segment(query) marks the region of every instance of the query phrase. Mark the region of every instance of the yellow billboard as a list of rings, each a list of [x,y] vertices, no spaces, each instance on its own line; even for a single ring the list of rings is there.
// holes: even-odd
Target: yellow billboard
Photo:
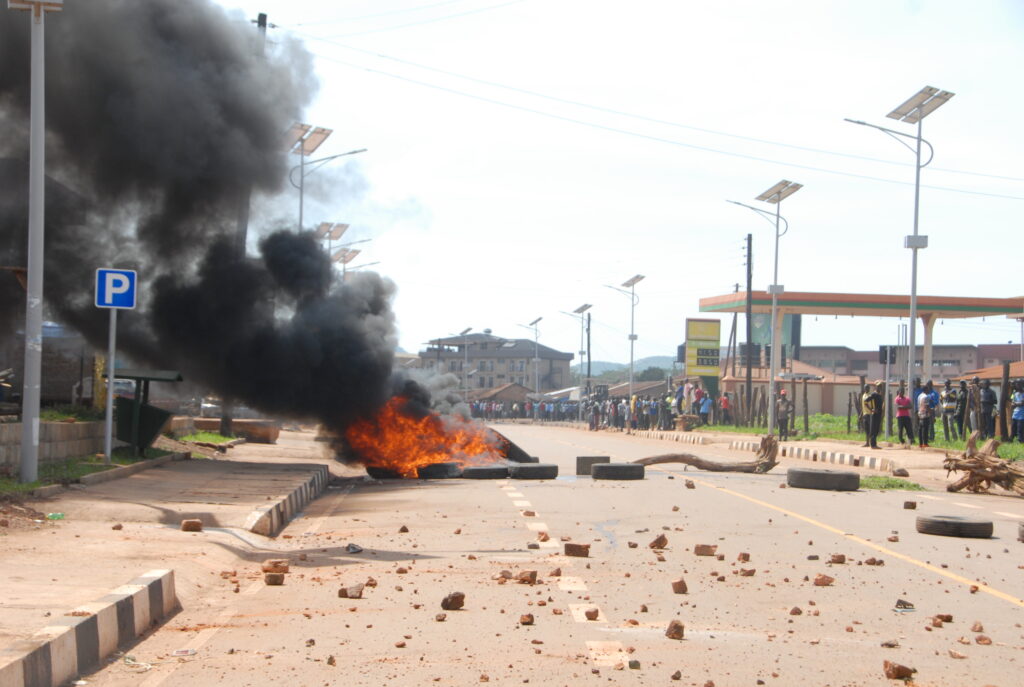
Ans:
[[[719,320],[701,319],[686,319],[686,374],[697,376],[718,376],[720,367],[720,334],[721,324]]]

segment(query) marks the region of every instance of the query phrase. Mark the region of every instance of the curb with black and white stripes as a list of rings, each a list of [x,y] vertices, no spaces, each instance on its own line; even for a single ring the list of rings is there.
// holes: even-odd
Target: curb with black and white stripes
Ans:
[[[699,434],[686,432],[649,430],[638,430],[631,433],[639,437],[701,445],[708,444],[707,438]]]
[[[866,468],[884,472],[891,472],[898,467],[891,459],[870,456],[856,455],[848,453],[815,449],[804,447],[780,445],[780,456],[785,457],[798,458],[815,462],[824,462]],[[728,448],[735,450],[758,451],[760,447],[760,441],[751,441],[737,440],[730,443]]]
[[[173,570],[152,570],[97,600],[74,609],[30,638],[20,641],[0,650],[0,687],[55,687],[98,667],[107,656],[128,645],[174,612],[178,608]]]
[[[327,487],[330,477],[329,468],[325,465],[309,465],[313,473],[309,479],[287,495],[270,504],[256,509],[250,513],[245,522],[244,528],[254,533],[269,537],[275,536],[307,505],[322,494]]]

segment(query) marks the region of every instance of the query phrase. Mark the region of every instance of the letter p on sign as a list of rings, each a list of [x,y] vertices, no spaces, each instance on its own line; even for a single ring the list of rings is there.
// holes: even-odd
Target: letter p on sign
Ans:
[[[96,271],[96,292],[95,305],[100,308],[131,309],[136,308],[136,293],[137,275],[134,270],[122,270],[101,268]]]

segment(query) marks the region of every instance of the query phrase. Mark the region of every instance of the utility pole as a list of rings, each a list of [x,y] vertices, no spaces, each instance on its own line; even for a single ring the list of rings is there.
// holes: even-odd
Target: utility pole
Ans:
[[[746,266],[747,270],[746,297],[746,356],[747,360],[746,379],[746,397],[745,401],[748,419],[752,417],[751,411],[752,397],[752,294],[752,234],[748,233],[746,241]]]
[[[591,314],[587,312],[586,336],[587,358],[587,376],[586,385],[587,397],[589,398],[591,394],[591,364],[592,360],[591,351]]]
[[[737,325],[738,313],[733,312],[733,316],[729,342],[729,356],[732,361],[732,375],[735,379],[737,363],[736,360],[738,347],[737,334]],[[741,284],[737,283],[734,286],[734,293],[738,293],[740,285]]]

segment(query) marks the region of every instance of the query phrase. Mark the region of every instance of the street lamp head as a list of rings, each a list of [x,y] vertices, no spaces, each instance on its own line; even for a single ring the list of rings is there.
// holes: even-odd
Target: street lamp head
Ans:
[[[802,188],[802,184],[800,184],[786,180],[782,180],[768,190],[756,197],[757,200],[773,203],[778,203]]]
[[[316,127],[306,136],[302,140],[297,152],[304,156],[309,156],[317,150],[334,131],[323,127]]]
[[[295,151],[296,146],[309,132],[313,125],[295,122],[285,134],[284,143],[285,149],[289,152]]]
[[[645,278],[645,275],[638,274],[621,284],[621,286],[626,287],[631,287],[633,286]]]
[[[527,326],[533,327],[543,319],[543,317],[538,317]]]
[[[588,310],[593,306],[590,304],[584,304],[579,307],[572,312],[575,314],[582,314]]]
[[[321,222],[318,226],[314,232],[314,237],[317,239],[321,239],[325,237],[331,229],[333,225],[329,222]]]
[[[472,327],[468,327],[459,333],[460,336],[464,336],[469,333],[472,329]]]
[[[350,225],[346,223],[335,223],[331,231],[329,237],[332,241],[340,239],[341,237],[349,227]]]
[[[934,87],[926,86],[913,96],[887,115],[887,117],[908,123],[917,123],[950,99],[955,94],[948,91],[942,91]]]

